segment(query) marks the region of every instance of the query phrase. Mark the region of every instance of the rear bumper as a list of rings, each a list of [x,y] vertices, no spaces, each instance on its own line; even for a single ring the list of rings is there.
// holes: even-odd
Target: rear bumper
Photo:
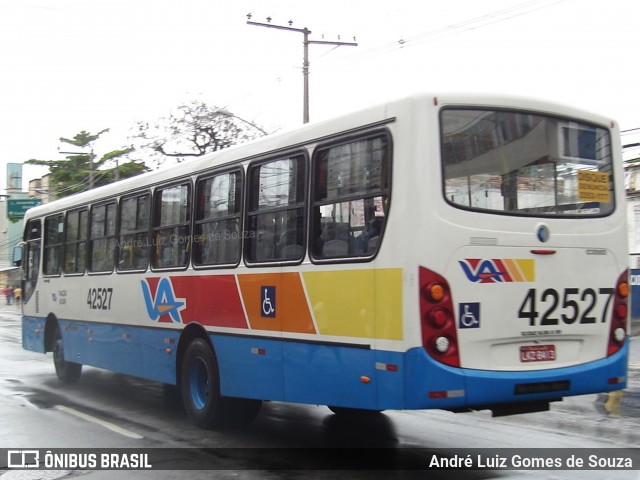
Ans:
[[[435,408],[444,409],[485,408],[490,405],[551,400],[566,396],[579,395],[625,389],[627,381],[627,370],[629,346],[628,338],[623,348],[613,356],[597,361],[570,367],[536,371],[490,371],[454,368],[443,365],[430,358],[422,348],[416,348],[407,352],[406,362],[407,378],[412,380],[407,382],[406,389],[407,409],[426,409]]]

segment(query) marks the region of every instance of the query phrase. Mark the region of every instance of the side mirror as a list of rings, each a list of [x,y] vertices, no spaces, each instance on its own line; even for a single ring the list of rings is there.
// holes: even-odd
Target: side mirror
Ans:
[[[19,245],[13,248],[13,265],[16,267],[20,267],[22,263],[22,258],[23,250],[22,245]]]

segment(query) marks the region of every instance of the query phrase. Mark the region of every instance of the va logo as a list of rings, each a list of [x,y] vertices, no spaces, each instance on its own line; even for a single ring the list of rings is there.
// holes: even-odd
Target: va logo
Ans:
[[[458,262],[469,281],[476,283],[491,283],[514,282],[533,282],[535,279],[535,264],[533,259],[466,259]]]
[[[180,311],[186,308],[186,300],[176,298],[171,281],[167,278],[162,277],[159,281],[155,293],[152,294],[150,285],[147,279],[141,281],[141,286],[148,314],[151,320],[156,321],[163,315],[168,315],[174,323],[182,323]]]

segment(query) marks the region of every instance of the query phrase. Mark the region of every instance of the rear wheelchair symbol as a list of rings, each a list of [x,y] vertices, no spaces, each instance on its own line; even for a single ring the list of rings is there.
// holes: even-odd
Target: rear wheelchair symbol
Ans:
[[[462,310],[464,311],[460,313],[459,321],[460,327],[469,328],[476,326],[479,326],[480,322],[479,317],[479,303],[472,303],[470,304],[461,304]]]

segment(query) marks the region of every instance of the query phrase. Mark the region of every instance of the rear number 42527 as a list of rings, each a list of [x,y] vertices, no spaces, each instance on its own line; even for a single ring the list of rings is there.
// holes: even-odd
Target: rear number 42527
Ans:
[[[559,325],[561,322],[568,325],[576,323],[583,324],[592,324],[599,321],[605,323],[607,319],[607,312],[614,294],[614,288],[601,288],[597,290],[590,288],[583,289],[569,288],[559,291],[555,289],[549,288],[540,292],[536,289],[530,289],[524,299],[518,312],[518,318],[529,320],[529,326],[541,325],[542,326]]]

